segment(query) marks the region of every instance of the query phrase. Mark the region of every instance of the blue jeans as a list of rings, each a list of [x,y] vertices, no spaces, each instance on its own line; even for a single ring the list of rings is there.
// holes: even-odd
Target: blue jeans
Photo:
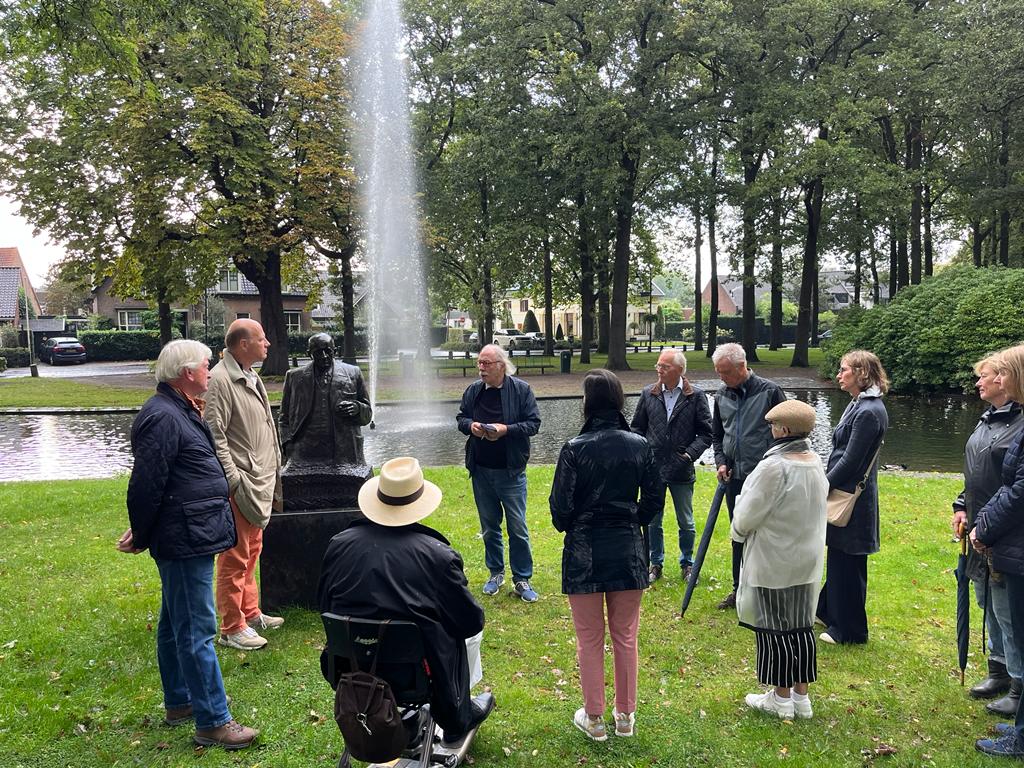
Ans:
[[[485,563],[492,575],[504,572],[504,556],[501,523],[504,514],[509,538],[509,560],[514,581],[529,580],[533,574],[533,562],[526,520],[527,485],[525,472],[514,473],[504,469],[494,469],[477,466],[473,469],[472,486],[480,520],[485,549]]]
[[[211,729],[223,725],[231,720],[214,643],[217,624],[213,595],[214,556],[210,555],[177,560],[156,560],[162,587],[161,610],[157,630],[157,655],[166,708],[177,708],[192,704],[196,729]]]
[[[989,656],[991,660],[1004,663],[1010,675],[1018,679],[1022,677],[1021,662],[1014,640],[1006,584],[988,579],[988,608],[986,626],[988,633]],[[978,606],[984,608],[986,579],[972,580]]]
[[[1013,636],[1013,640],[1018,660],[1024,656],[1020,642],[1024,637],[1024,575],[1006,572],[1002,576],[1006,589],[1006,594],[1010,617],[1010,626]],[[1018,739],[1024,738],[1024,707],[1019,707],[1016,714],[1015,723]],[[1004,636],[1004,641],[1008,640]]]
[[[681,567],[693,564],[692,556],[696,530],[694,522],[692,501],[694,486],[694,482],[668,483],[667,488],[671,494],[678,526],[678,541],[680,553],[679,563]],[[664,565],[665,555],[664,534],[662,526],[664,510],[660,510],[648,526],[650,553],[650,561],[652,565]]]

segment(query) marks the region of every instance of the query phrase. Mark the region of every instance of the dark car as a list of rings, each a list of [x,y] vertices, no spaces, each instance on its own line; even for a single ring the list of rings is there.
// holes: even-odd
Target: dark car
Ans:
[[[55,337],[44,340],[40,352],[40,359],[53,365],[66,362],[86,363],[87,357],[85,346],[76,337]]]

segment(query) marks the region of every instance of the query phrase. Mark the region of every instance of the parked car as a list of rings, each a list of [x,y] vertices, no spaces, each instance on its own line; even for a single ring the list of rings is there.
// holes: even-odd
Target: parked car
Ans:
[[[514,328],[504,328],[495,330],[493,337],[493,343],[509,351],[528,348],[532,342],[520,331]]]
[[[87,359],[86,347],[76,337],[53,337],[45,340],[40,349],[40,359],[52,365],[65,362],[85,363]]]
[[[523,334],[530,342],[530,348],[543,350],[545,343],[545,336],[543,332],[527,332]]]

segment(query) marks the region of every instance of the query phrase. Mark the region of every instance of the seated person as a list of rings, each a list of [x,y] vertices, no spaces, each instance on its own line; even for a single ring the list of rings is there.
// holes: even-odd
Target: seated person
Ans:
[[[371,478],[359,489],[358,504],[365,517],[332,538],[325,553],[318,590],[320,611],[366,619],[402,619],[416,622],[422,635],[432,683],[431,714],[444,731],[444,746],[454,746],[486,718],[495,705],[491,693],[470,697],[470,674],[465,640],[481,632],[484,624],[483,610],[469,591],[461,557],[441,534],[419,523],[439,506],[443,494],[435,484],[425,481],[417,459],[402,456],[384,463],[378,477]]]

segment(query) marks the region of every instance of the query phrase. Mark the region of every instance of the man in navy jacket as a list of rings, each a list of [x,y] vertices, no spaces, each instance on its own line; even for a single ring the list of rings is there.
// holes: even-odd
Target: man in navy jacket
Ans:
[[[526,467],[530,450],[530,437],[538,432],[541,421],[534,394],[526,382],[513,376],[516,369],[505,351],[496,345],[486,345],[477,356],[480,379],[469,386],[464,393],[457,417],[458,429],[469,436],[466,446],[466,466],[470,473],[485,545],[485,561],[491,576],[482,589],[487,596],[496,594],[504,582],[504,557],[501,521],[504,514],[509,536],[509,558],[515,594],[526,602],[535,602],[539,597],[529,583],[534,568],[526,520]]]
[[[131,438],[134,462],[126,498],[131,527],[119,539],[117,549],[134,555],[148,549],[158,568],[161,581],[161,608],[157,631],[157,655],[164,695],[165,723],[174,726],[195,719],[195,744],[238,749],[248,747],[258,732],[236,722],[230,714],[213,640],[218,625],[213,600],[214,555],[236,545],[236,535],[225,474],[215,452],[212,434],[202,418],[203,400],[208,384],[210,349],[197,341],[177,340],[162,348],[156,367],[157,391],[143,406],[133,424]]]

